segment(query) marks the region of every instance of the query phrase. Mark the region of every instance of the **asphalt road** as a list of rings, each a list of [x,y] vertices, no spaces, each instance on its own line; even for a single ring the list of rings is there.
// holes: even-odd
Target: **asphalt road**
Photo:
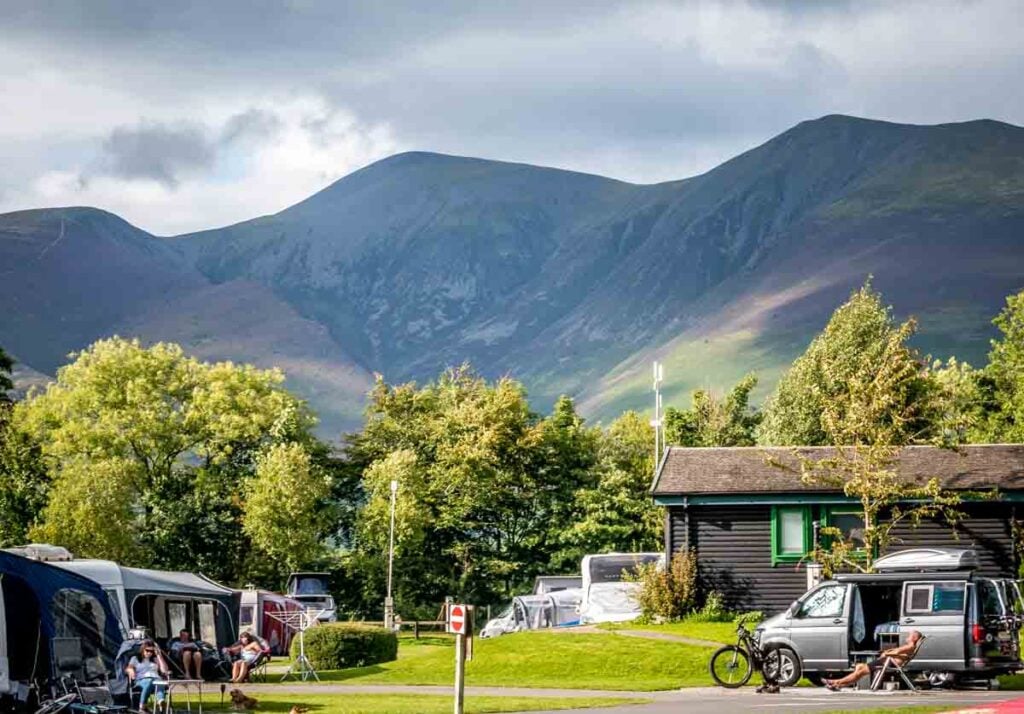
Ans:
[[[772,712],[826,712],[847,710],[884,708],[898,711],[905,707],[928,706],[944,706],[952,710],[998,703],[1006,700],[1022,698],[1023,692],[956,691],[938,690],[911,692],[881,692],[859,691],[830,692],[819,688],[793,688],[774,695],[756,693],[752,686],[737,690],[709,687],[653,692],[629,692],[598,690],[575,690],[496,687],[466,687],[467,702],[475,695],[559,697],[621,697],[653,700],[646,704],[598,709],[560,710],[561,714],[568,712],[595,714],[730,714],[736,712],[754,712],[764,714]],[[276,684],[243,685],[246,692],[257,696],[274,694],[294,696],[300,703],[302,694],[389,693],[451,694],[451,686],[310,684]],[[207,694],[207,702],[217,696]]]

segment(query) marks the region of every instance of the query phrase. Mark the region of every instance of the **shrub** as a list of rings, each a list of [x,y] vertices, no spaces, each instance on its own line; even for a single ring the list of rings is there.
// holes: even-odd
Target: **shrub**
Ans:
[[[396,634],[383,628],[351,623],[325,623],[305,631],[305,652],[314,668],[327,670],[363,666],[391,661],[397,658],[398,639]],[[291,643],[290,654],[293,659],[299,656],[299,641],[297,636]]]
[[[694,622],[728,622],[734,619],[734,614],[728,611],[724,608],[722,596],[718,591],[712,591],[707,594],[703,607],[699,610],[690,615],[687,619]]]
[[[679,550],[674,554],[667,569],[662,569],[653,564],[640,567],[634,581],[641,583],[637,599],[641,609],[641,616],[645,621],[664,620],[678,620],[694,607],[696,595],[697,561],[695,552]]]

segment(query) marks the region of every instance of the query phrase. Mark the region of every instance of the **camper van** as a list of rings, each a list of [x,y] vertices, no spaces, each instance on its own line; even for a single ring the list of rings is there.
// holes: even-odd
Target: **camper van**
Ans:
[[[329,590],[329,574],[320,572],[297,572],[290,575],[287,583],[286,596],[302,603],[308,610],[321,611],[318,619],[322,622],[333,622],[337,620],[336,604]]]
[[[761,644],[781,646],[783,655],[794,663],[783,685],[795,684],[802,674],[819,685],[824,677],[846,671],[885,648],[905,643],[908,633],[916,629],[926,637],[917,655],[907,669],[927,673],[932,684],[952,684],[959,680],[981,680],[1022,669],[1018,636],[1024,604],[1016,581],[980,577],[976,572],[980,564],[974,550],[938,548],[901,551],[876,560],[874,573],[841,574],[810,589],[784,612],[759,625]]]
[[[636,571],[639,566],[654,564],[664,568],[665,557],[663,552],[646,553],[613,553],[588,555],[583,557],[581,565],[582,587],[582,601],[580,607],[580,624],[629,621],[638,617],[641,613],[636,597],[640,587],[639,583],[625,580],[626,574]]]

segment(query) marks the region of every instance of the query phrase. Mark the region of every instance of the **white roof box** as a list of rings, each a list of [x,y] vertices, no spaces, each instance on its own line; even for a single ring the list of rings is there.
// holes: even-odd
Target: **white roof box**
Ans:
[[[900,551],[883,557],[875,561],[874,567],[877,572],[915,572],[938,571],[971,570],[981,567],[976,552],[972,549],[938,548],[920,548]]]
[[[62,562],[74,560],[72,554],[64,547],[47,544],[28,544],[23,546],[19,546],[3,549],[9,552],[27,558],[39,561],[48,562]]]

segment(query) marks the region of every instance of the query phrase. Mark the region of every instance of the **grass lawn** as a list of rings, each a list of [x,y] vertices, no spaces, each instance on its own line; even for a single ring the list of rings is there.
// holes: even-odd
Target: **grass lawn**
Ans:
[[[733,622],[678,622],[663,624],[638,624],[630,622],[624,623],[605,623],[598,626],[602,629],[612,630],[623,629],[648,631],[676,635],[726,644],[734,644],[736,640],[736,627]]]
[[[452,697],[439,695],[370,694],[321,695],[304,694],[274,699],[260,698],[258,711],[285,714],[295,705],[308,707],[311,714],[446,714],[452,711]],[[587,698],[481,697],[467,696],[465,709],[467,713],[483,714],[493,712],[514,712],[544,709],[560,709],[600,707],[643,703],[648,700],[621,698]]]
[[[670,642],[600,634],[553,633],[540,631],[519,633],[475,642],[474,660],[467,663],[466,684],[472,686],[507,686],[648,691],[712,684],[706,669],[711,649]],[[430,637],[417,640],[401,640],[398,661],[378,665],[319,673],[323,682],[368,684],[411,684],[440,685],[451,684],[454,676],[454,653],[450,638]]]

